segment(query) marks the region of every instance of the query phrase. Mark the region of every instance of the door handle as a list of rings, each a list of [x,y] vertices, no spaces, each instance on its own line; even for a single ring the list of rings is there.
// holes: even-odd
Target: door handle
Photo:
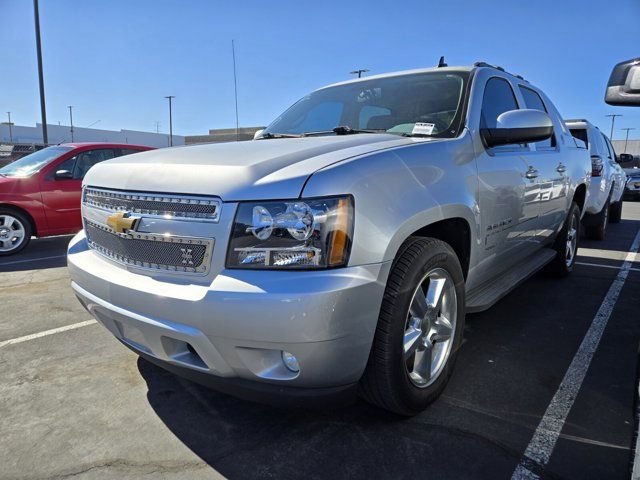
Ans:
[[[527,179],[534,179],[538,177],[538,170],[535,169],[531,166],[530,166],[527,171],[525,175]]]
[[[561,162],[556,169],[558,173],[564,173],[566,170],[566,168]]]

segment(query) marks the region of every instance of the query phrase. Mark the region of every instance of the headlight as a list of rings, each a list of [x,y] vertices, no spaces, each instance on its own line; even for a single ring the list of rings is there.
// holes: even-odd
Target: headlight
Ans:
[[[349,196],[285,201],[243,202],[239,204],[232,230],[227,259],[227,268],[288,269],[309,269],[346,266],[348,260],[353,232],[353,199]]]

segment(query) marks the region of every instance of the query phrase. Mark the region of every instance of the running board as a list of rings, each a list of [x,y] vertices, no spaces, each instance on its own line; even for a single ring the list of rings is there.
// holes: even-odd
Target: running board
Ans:
[[[466,303],[466,311],[469,313],[479,312],[488,309],[513,289],[530,277],[552,260],[556,255],[556,251],[549,248],[543,248],[530,257],[519,263],[507,271],[503,273],[497,278],[485,284],[476,290],[468,293]]]

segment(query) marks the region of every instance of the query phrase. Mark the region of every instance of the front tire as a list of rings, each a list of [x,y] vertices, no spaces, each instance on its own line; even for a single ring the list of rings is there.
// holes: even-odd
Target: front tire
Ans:
[[[622,198],[617,202],[613,203],[610,207],[609,218],[609,222],[614,223],[618,223],[621,221],[621,217],[623,205],[623,201]]]
[[[461,344],[465,317],[464,278],[458,258],[449,245],[439,240],[431,238],[411,237],[402,247],[394,262],[386,287],[369,360],[360,384],[360,394],[366,401],[395,413],[408,416],[416,414],[423,410],[438,397],[443,390],[452,372],[458,350]]]
[[[572,202],[565,222],[554,243],[553,248],[557,253],[555,257],[546,267],[546,272],[556,277],[565,277],[572,272],[576,259],[578,247],[578,242],[580,234],[580,209],[576,203]]]
[[[6,256],[16,254],[25,248],[29,242],[32,232],[31,224],[27,218],[21,213],[10,209],[0,208],[0,256]]]

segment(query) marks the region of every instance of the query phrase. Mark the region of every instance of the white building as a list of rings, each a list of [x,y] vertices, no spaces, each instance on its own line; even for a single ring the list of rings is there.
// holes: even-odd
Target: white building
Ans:
[[[169,147],[169,134],[126,130],[115,131],[91,128],[73,127],[73,141],[78,142],[100,142],[125,143],[155,147]],[[11,126],[11,135],[13,143],[38,144],[43,143],[41,123],[34,127],[15,125]],[[49,144],[67,143],[71,141],[71,132],[69,126],[47,124]],[[0,143],[10,141],[9,125],[0,124]],[[185,137],[173,134],[173,145],[185,145]]]

